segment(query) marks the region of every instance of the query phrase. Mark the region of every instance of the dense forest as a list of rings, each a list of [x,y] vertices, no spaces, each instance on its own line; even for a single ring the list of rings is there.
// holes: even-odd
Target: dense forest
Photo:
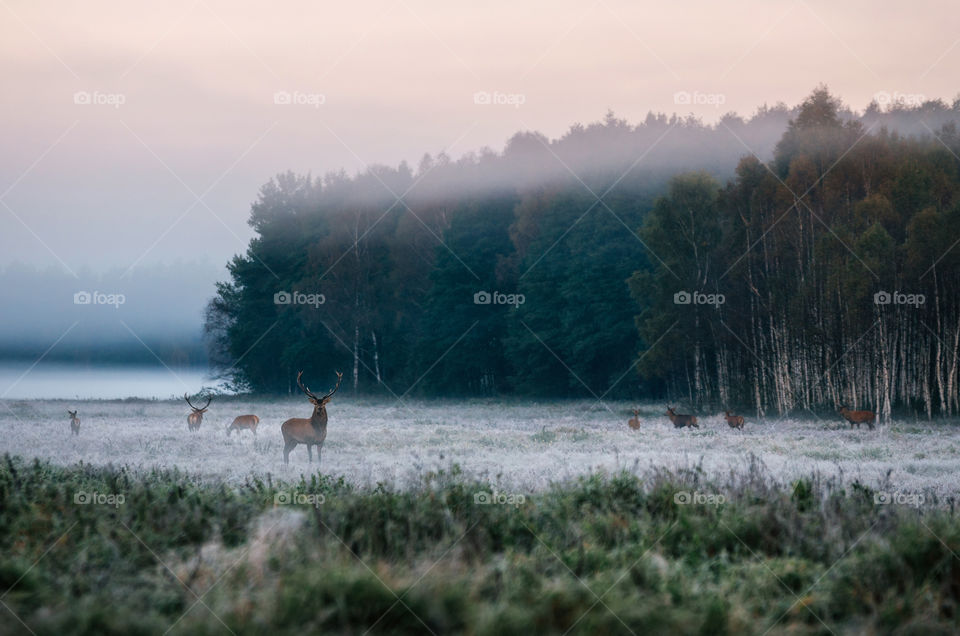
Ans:
[[[934,135],[904,137],[838,117],[839,103],[824,90],[815,91],[789,126],[768,164],[747,156],[738,165],[736,178],[722,186],[705,174],[687,174],[672,178],[667,195],[658,200],[645,222],[640,236],[664,259],[634,274],[629,283],[635,299],[646,306],[638,322],[644,342],[662,341],[641,355],[642,374],[663,379],[672,395],[684,395],[695,404],[739,404],[777,413],[842,404],[866,405],[887,416],[895,409],[932,413],[957,413],[957,350],[960,334],[960,250],[953,249],[960,238],[960,143],[955,124],[946,124]],[[676,290],[700,291],[702,302],[677,305]]]
[[[207,310],[206,327],[212,359],[237,387],[263,392],[288,392],[299,369],[320,386],[340,368],[353,391],[408,395],[505,395],[616,398],[669,397],[699,408],[734,405],[769,414],[832,407],[839,402],[932,413],[957,413],[957,353],[960,342],[959,251],[950,249],[960,235],[960,143],[954,122],[960,118],[960,100],[849,111],[822,86],[798,107],[763,107],[749,120],[728,114],[713,126],[693,118],[651,114],[637,126],[613,116],[588,126],[576,125],[556,141],[531,132],[517,133],[500,153],[489,150],[459,158],[424,156],[417,168],[373,166],[358,175],[279,175],[263,187],[250,217],[256,236],[245,255],[235,257]]]

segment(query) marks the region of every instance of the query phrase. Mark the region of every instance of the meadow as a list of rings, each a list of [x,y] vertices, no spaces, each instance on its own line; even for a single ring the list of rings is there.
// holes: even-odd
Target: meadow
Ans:
[[[330,407],[330,431],[320,472],[300,446],[283,467],[276,413],[305,416],[303,400],[253,401],[231,397],[209,412],[199,433],[187,433],[185,406],[174,402],[13,402],[0,424],[4,442],[0,467],[0,634],[299,634],[309,632],[344,634],[613,634],[680,633],[723,634],[956,633],[960,626],[960,525],[955,514],[957,426],[947,422],[894,422],[869,432],[826,419],[749,420],[743,432],[730,430],[720,417],[700,417],[701,430],[675,430],[653,404],[643,407],[640,431],[627,428],[628,406],[581,403],[407,403],[408,409],[377,402],[341,401]],[[227,437],[224,430],[234,415],[250,411],[261,414],[259,434]],[[70,437],[66,405],[80,410],[81,435]]]
[[[743,470],[758,461],[777,478],[787,482],[816,472],[876,487],[882,484],[942,496],[955,495],[960,485],[960,425],[950,420],[896,419],[873,430],[853,429],[836,414],[808,414],[803,418],[749,418],[743,431],[730,430],[720,414],[699,417],[700,429],[675,429],[665,416],[663,404],[645,404],[640,411],[641,428],[635,432],[626,426],[634,404],[584,401],[503,403],[494,401],[388,401],[337,399],[329,405],[328,437],[322,455],[322,472],[368,488],[382,482],[401,488],[418,483],[425,473],[459,465],[465,474],[522,492],[532,492],[591,472],[641,474],[651,469],[683,470],[697,466],[712,477]],[[317,464],[308,464],[305,446],[292,451],[289,466],[283,466],[280,424],[289,417],[309,417],[311,408],[305,399],[253,400],[236,397],[214,400],[198,433],[187,433],[188,406],[182,401],[82,401],[46,400],[7,402],[8,409],[0,409],[0,451],[65,465],[81,462],[96,465],[116,464],[138,469],[176,468],[214,480],[237,484],[254,475],[293,480],[316,471]],[[226,436],[226,428],[235,416],[246,413],[256,413],[262,418],[256,436],[248,432]],[[79,437],[70,436],[67,409],[78,409],[82,424]]]

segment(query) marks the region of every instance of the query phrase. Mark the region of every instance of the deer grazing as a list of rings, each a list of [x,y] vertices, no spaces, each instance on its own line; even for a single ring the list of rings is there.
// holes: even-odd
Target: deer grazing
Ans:
[[[249,414],[236,417],[226,430],[228,437],[235,429],[240,434],[241,431],[246,430],[251,430],[255,436],[259,421],[259,417],[255,415]]]
[[[325,407],[339,387],[343,376],[341,372],[336,372],[338,379],[335,387],[328,393],[320,397],[312,393],[302,382],[302,370],[297,374],[297,385],[314,406],[313,412],[310,418],[290,418],[281,425],[281,431],[284,441],[284,463],[289,465],[289,453],[299,444],[306,444],[309,459],[312,463],[312,446],[317,446],[318,464],[321,458],[321,450],[327,434],[327,425],[328,419]]]
[[[725,418],[728,424],[732,428],[742,430],[744,425],[745,421],[743,416],[735,415],[731,414],[730,411],[725,411]]]
[[[678,414],[674,412],[673,408],[668,406],[666,414],[676,428],[691,427],[699,428],[696,416],[687,414]]]
[[[639,414],[639,409],[633,409],[634,417],[628,420],[628,424],[631,429],[636,430],[640,429]]]
[[[189,431],[193,432],[198,431],[202,422],[203,414],[207,411],[212,398],[212,397],[208,395],[206,404],[201,408],[197,408],[191,403],[187,394],[185,394],[184,398],[192,410],[187,419],[188,427]]]
[[[68,414],[70,415],[70,423],[72,434],[79,436],[80,424],[80,420],[77,416],[77,410],[71,411],[68,410]]]
[[[872,411],[866,410],[850,411],[846,406],[842,406],[839,408],[839,412],[851,425],[851,430],[855,425],[858,429],[861,423],[866,423],[871,431],[874,429],[874,422],[877,415]]]

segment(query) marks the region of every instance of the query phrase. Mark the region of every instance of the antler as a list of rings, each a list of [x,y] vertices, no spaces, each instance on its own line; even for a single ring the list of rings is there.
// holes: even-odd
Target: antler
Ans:
[[[311,399],[321,402],[331,397],[338,389],[341,383],[343,374],[337,370],[338,381],[333,390],[321,397],[318,397],[309,390],[309,388],[304,385],[301,378],[303,372],[302,370],[298,373],[297,380],[297,386]]]
[[[185,392],[184,398],[192,409],[196,411],[203,411],[208,407],[212,400],[212,396],[208,396],[206,404],[202,408],[198,408],[193,405],[190,401],[188,396]]]
[[[320,399],[309,390],[309,388],[304,385],[301,378],[303,371],[301,370],[297,376],[297,384],[300,389],[312,400],[318,400]]]
[[[338,375],[338,380],[336,385],[329,393],[324,396],[324,400],[330,398],[338,389],[341,383],[343,375],[340,371],[336,371],[337,377]]]

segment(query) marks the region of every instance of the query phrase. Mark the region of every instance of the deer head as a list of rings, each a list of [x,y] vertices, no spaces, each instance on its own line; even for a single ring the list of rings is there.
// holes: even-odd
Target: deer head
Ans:
[[[297,385],[315,407],[315,412],[323,410],[334,394],[338,389],[342,381],[343,374],[338,371],[336,372],[338,379],[335,387],[326,394],[322,396],[318,396],[311,391],[308,387],[303,384],[302,379],[302,369],[297,376]]]

